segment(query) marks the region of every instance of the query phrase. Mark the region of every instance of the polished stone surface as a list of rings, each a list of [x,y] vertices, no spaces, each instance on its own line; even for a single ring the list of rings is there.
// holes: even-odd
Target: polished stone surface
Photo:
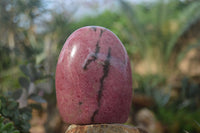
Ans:
[[[126,51],[123,45],[116,35],[109,30],[105,28],[96,26],[88,26],[79,29],[74,32],[70,36],[66,41],[62,49],[58,60],[56,72],[56,91],[58,107],[60,112],[61,116],[66,123],[75,124],[107,123],[123,123],[127,120],[130,109],[132,94],[132,81],[130,64],[128,56]]]

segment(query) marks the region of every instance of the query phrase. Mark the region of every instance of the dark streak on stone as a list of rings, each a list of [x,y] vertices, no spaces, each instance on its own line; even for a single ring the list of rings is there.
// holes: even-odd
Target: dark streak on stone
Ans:
[[[94,61],[98,58],[98,54],[100,49],[99,45],[99,41],[98,39],[96,46],[95,53],[92,54],[90,59],[89,59],[84,63],[83,68],[85,70],[86,70],[88,65],[93,61]]]
[[[100,50],[99,41],[98,39],[96,46],[95,53],[94,54],[97,59],[97,57]]]
[[[100,30],[100,38],[105,30],[101,29]]]
[[[103,75],[100,79],[100,88],[99,88],[97,100],[98,104],[98,109],[96,109],[91,118],[91,121],[94,122],[94,119],[97,114],[98,114],[101,103],[102,93],[104,89],[104,81],[105,79],[108,75],[110,63],[111,53],[111,49],[109,46],[108,53],[108,54],[105,61],[104,60],[103,69]]]
[[[103,68],[103,73],[104,73],[102,77],[100,79],[100,88],[98,94],[98,106],[100,106],[100,101],[102,96],[102,92],[104,88],[104,84],[103,84],[105,79],[108,75],[110,63],[111,49],[109,46],[108,53],[106,60],[104,61]]]
[[[87,66],[92,62],[96,60],[98,58],[98,54],[100,50],[100,46],[99,45],[100,39],[104,31],[104,30],[101,29],[101,30],[98,41],[97,41],[96,45],[95,52],[90,55],[89,59],[86,59],[85,64],[84,62],[83,69],[86,70],[87,70]],[[95,29],[96,31],[96,27],[94,27]]]
[[[80,101],[79,104],[80,105],[84,104]]]
[[[90,28],[96,32],[96,28],[97,27],[93,26]]]
[[[96,114],[98,114],[99,109],[97,110],[95,110],[91,118],[91,121],[94,122],[94,117],[95,119]]]
[[[110,63],[111,53],[111,49],[109,46],[108,53],[106,59],[103,64],[102,67],[103,65],[103,75],[100,79],[100,87],[98,93],[97,99],[98,105],[98,109],[96,109],[91,117],[91,122],[94,122],[95,117],[98,113],[100,108],[100,103],[101,105],[100,100],[101,102],[102,93],[104,89],[104,81],[105,79],[108,75]],[[98,54],[100,50],[99,41],[100,43],[100,37],[101,39],[103,32],[107,29],[100,29],[99,39],[98,40],[96,44],[95,52],[90,55],[87,58],[84,63],[83,67],[84,71],[85,69],[86,71],[89,64],[97,59],[98,59]],[[97,29],[95,28],[97,27],[90,27],[96,32]],[[82,103],[79,102],[80,106]]]

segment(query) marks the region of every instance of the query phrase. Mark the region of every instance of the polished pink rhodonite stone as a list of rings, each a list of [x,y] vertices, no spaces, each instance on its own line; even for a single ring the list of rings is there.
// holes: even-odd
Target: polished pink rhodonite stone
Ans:
[[[62,49],[58,60],[56,72],[56,88],[57,102],[60,113],[62,118],[66,123],[75,124],[107,123],[123,123],[127,120],[130,109],[131,104],[132,92],[132,81],[130,64],[128,56],[126,51],[123,45],[116,35],[109,30],[105,28],[97,26],[88,26],[79,29],[72,33],[66,41]]]

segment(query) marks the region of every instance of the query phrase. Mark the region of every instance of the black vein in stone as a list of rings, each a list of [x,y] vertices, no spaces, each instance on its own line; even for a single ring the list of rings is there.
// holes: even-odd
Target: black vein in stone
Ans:
[[[83,66],[83,69],[86,70],[87,70],[88,65],[92,62],[96,60],[98,58],[98,54],[100,50],[100,46],[99,45],[100,39],[104,31],[104,30],[101,29],[101,30],[98,41],[97,40],[95,51],[94,53],[90,55],[89,59],[86,60]],[[95,26],[94,28],[96,28]],[[92,28],[92,27],[91,26],[91,28]]]
[[[98,109],[96,109],[93,113],[92,117],[91,118],[91,122],[94,122],[95,117],[98,113],[100,108],[102,95],[104,88],[104,81],[105,79],[108,75],[110,63],[111,53],[111,48],[109,47],[107,56],[105,62],[104,60],[102,67],[103,65],[103,74],[101,78],[100,79],[100,85],[97,98],[98,105]],[[83,69],[86,70],[87,70],[87,68],[89,64],[97,59],[98,59],[98,54],[100,50],[99,41],[100,43],[100,37],[101,39],[103,32],[106,30],[100,29],[100,31],[99,38],[96,44],[95,52],[90,55],[86,60],[83,66]],[[90,27],[96,32],[97,29],[95,28],[97,27]]]
[[[100,31],[100,39],[104,31],[102,28]]]
[[[99,109],[97,110],[95,110],[91,118],[91,121],[94,122],[94,119],[95,117],[98,113]]]
[[[100,101],[102,96],[102,92],[104,88],[104,81],[105,79],[108,75],[110,63],[110,59],[111,53],[110,55],[111,49],[109,46],[108,53],[106,60],[104,62],[103,66],[103,70],[104,74],[103,75],[100,79],[100,88],[98,94],[98,106],[100,106]]]
[[[96,28],[97,27],[93,26],[90,28],[96,32]]]
[[[102,93],[104,89],[104,81],[105,79],[108,75],[110,63],[111,52],[111,48],[109,46],[108,53],[108,54],[105,61],[104,60],[103,69],[103,75],[100,79],[100,88],[99,88],[97,100],[98,104],[98,109],[95,110],[91,118],[91,121],[94,122],[94,119],[97,114],[98,114],[101,103]]]
[[[85,63],[83,67],[84,70],[86,70],[88,65],[92,62],[96,60],[98,58],[98,54],[100,49],[99,45],[99,41],[98,39],[95,50],[95,53],[92,54],[90,59],[88,59]]]

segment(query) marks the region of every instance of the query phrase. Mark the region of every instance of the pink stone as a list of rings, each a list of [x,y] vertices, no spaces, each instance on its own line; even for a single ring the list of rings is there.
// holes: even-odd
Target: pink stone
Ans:
[[[62,49],[58,60],[56,72],[56,88],[57,102],[61,117],[66,123],[73,124],[80,124],[103,123],[122,123],[126,122],[130,110],[132,95],[132,81],[130,64],[128,56],[126,51],[122,43],[114,33],[107,29],[102,27],[96,26],[88,26],[79,29],[72,33],[65,43]]]

